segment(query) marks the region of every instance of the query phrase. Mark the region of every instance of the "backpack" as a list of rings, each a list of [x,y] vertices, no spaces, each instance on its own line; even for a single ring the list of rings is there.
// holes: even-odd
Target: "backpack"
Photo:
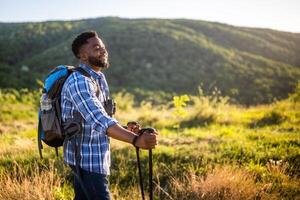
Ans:
[[[39,110],[38,115],[38,147],[40,156],[42,159],[42,141],[46,144],[51,147],[55,147],[57,157],[58,155],[58,147],[63,146],[64,141],[67,137],[81,132],[81,117],[79,116],[73,121],[77,123],[70,123],[67,126],[62,124],[61,111],[61,91],[64,84],[67,79],[73,72],[78,71],[83,75],[93,80],[90,75],[83,68],[64,65],[60,65],[55,68],[49,73],[44,82],[43,91],[41,97]],[[97,96],[99,93],[99,89],[97,86]]]

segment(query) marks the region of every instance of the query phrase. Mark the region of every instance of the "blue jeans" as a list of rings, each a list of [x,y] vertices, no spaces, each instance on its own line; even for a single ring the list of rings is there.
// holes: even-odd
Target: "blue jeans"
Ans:
[[[111,200],[109,189],[108,184],[109,186],[108,176],[106,175],[95,173],[89,172],[82,169],[80,169],[81,176],[82,182],[91,200]],[[81,185],[76,177],[74,177],[73,187],[74,187],[75,196],[74,200],[87,200],[87,199]],[[72,170],[76,172],[76,171],[75,167],[71,166]]]

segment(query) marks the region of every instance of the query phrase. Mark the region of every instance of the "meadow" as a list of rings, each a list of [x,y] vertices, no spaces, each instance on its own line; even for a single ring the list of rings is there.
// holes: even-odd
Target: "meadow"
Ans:
[[[179,95],[168,101],[154,102],[148,99],[138,103],[132,94],[124,92],[114,94],[118,107],[116,118],[122,124],[132,120],[136,120],[146,127],[155,127],[159,132],[159,145],[153,150],[154,174],[154,193],[155,199],[177,200],[214,199],[300,199],[300,83],[296,91],[286,99],[266,105],[260,105],[247,107],[231,103],[230,99],[221,95],[218,90],[209,95],[203,93],[200,87],[197,96]],[[49,200],[59,199],[68,200],[73,198],[72,183],[72,174],[68,167],[63,164],[61,148],[57,158],[54,149],[44,146],[44,159],[40,159],[37,150],[37,113],[40,91],[18,90],[5,90],[1,89],[0,97],[0,199]],[[112,139],[111,143],[112,151],[112,163],[110,181],[110,188],[113,198],[118,200],[141,199],[139,189],[136,163],[135,150],[132,146]],[[143,150],[141,155],[144,177],[147,176],[148,152]]]

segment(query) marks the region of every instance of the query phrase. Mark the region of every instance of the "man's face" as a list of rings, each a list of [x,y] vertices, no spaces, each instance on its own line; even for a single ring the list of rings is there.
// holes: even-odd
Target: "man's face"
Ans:
[[[109,66],[108,57],[108,53],[106,49],[104,44],[101,39],[97,37],[87,39],[88,43],[82,46],[80,56],[82,60],[86,62],[95,67],[104,68],[110,67]]]

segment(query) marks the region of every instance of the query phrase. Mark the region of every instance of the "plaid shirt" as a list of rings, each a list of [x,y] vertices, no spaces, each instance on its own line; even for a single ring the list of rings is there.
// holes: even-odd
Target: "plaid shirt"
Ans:
[[[94,81],[87,77],[76,71],[71,74],[66,81],[62,89],[61,98],[62,119],[64,123],[68,119],[73,118],[75,112],[79,112],[83,118],[83,134],[81,135],[80,152],[81,159],[80,160],[80,167],[85,170],[92,172],[108,175],[110,174],[110,149],[109,138],[106,133],[107,129],[118,122],[106,114],[103,106],[104,98],[106,99],[109,95],[109,91],[107,82],[103,73],[94,71],[89,67],[83,64],[78,65],[89,73]],[[70,165],[75,165],[75,157],[74,146],[70,141],[66,140],[64,146],[64,162]],[[95,82],[96,80],[100,89],[100,94],[98,98],[96,95],[97,88]]]

